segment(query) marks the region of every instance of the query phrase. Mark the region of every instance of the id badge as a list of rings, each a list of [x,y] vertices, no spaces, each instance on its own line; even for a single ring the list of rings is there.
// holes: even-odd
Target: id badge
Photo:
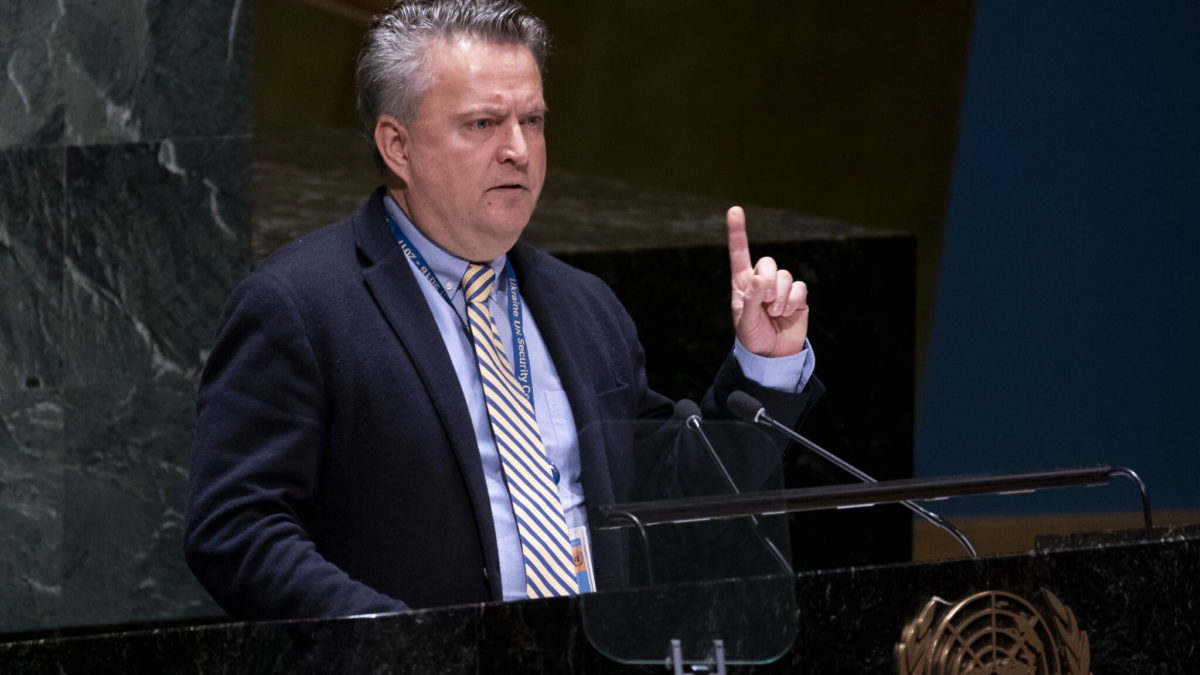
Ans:
[[[585,525],[569,529],[569,533],[575,574],[577,579],[578,590],[580,594],[591,592],[595,590],[595,584],[588,529]]]

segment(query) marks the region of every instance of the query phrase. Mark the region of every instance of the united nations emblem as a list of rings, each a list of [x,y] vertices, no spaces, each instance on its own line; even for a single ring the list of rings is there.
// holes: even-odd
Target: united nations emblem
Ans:
[[[937,597],[930,600],[916,618],[906,626],[894,650],[899,674],[904,675],[1090,675],[1090,653],[1087,634],[1080,629],[1073,613],[1050,591],[1044,589],[1040,592],[1045,605],[1040,609],[1019,596],[1004,591],[986,591],[974,594],[953,604]]]

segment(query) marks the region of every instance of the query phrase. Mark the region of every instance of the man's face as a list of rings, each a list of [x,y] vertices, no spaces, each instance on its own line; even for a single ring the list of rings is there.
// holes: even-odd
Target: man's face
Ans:
[[[397,197],[407,214],[424,233],[446,249],[469,260],[482,261],[497,258],[511,248],[530,219],[544,182],[546,159],[544,132],[545,107],[539,70],[530,51],[525,46],[496,44],[479,41],[460,40],[430,44],[427,55],[432,81],[416,106],[413,122],[405,126],[407,162],[400,176],[406,184]]]

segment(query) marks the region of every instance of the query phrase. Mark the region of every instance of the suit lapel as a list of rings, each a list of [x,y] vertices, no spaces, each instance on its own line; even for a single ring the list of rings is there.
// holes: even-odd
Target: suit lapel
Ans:
[[[355,214],[356,238],[360,251],[371,263],[363,272],[365,284],[413,364],[430,399],[464,476],[480,532],[493,598],[502,598],[498,550],[483,468],[470,420],[470,415],[453,366],[432,313],[410,269],[410,264],[386,226],[381,190],[374,194],[366,207]]]

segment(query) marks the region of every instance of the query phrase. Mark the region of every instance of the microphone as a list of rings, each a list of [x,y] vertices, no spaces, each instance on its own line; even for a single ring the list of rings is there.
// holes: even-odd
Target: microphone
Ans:
[[[734,415],[746,421],[772,427],[865,483],[877,483],[876,479],[796,432],[787,425],[780,422],[769,415],[761,402],[742,391],[738,390],[731,393],[727,399],[727,406]],[[971,557],[977,557],[977,552],[965,535],[950,522],[910,500],[899,502],[930,523],[952,535],[969,553]]]
[[[676,403],[674,413],[677,418],[682,418],[686,427],[693,430],[701,440],[711,458],[733,494],[741,494],[740,490],[717,453],[713,445],[701,426],[701,410],[695,402],[689,399],[682,399]],[[756,516],[752,514],[748,516],[754,533],[775,560],[782,570],[789,576],[794,574],[793,568],[768,535],[762,531],[760,522]]]

